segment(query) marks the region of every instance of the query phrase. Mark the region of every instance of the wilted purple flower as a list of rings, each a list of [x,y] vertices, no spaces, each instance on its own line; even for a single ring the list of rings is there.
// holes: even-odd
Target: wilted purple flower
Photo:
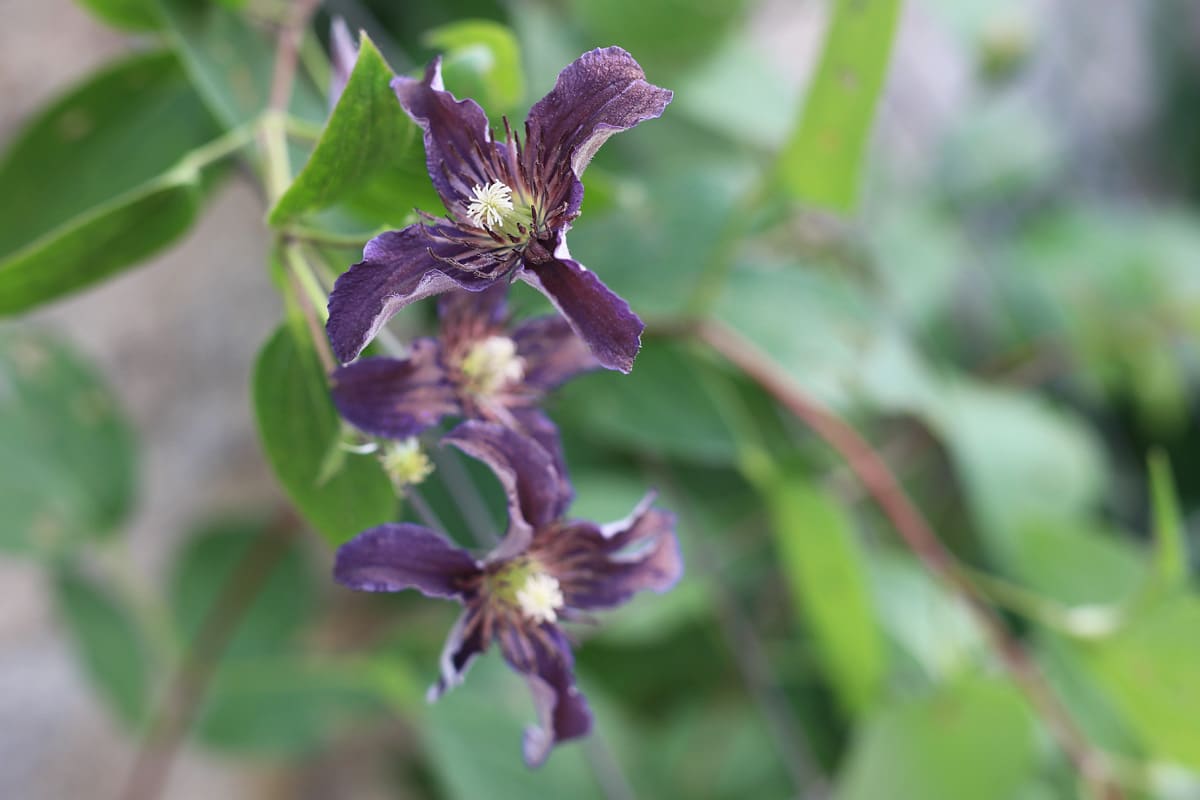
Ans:
[[[488,464],[502,483],[508,498],[509,528],[499,547],[481,561],[428,528],[412,524],[387,524],[364,532],[338,549],[334,575],[339,582],[355,590],[392,592],[414,587],[428,596],[456,599],[466,607],[449,636],[442,655],[440,679],[428,691],[431,702],[462,681],[473,659],[495,641],[507,663],[527,680],[540,724],[525,731],[523,751],[530,767],[542,764],[555,743],[585,735],[591,728],[591,711],[574,684],[572,650],[557,621],[581,618],[593,610],[617,607],[641,590],[668,591],[683,574],[672,514],[650,506],[655,496],[650,493],[625,520],[603,526],[584,521],[562,519],[572,491],[543,449],[503,426],[469,420],[443,439]]]
[[[330,298],[328,330],[335,353],[343,363],[354,359],[390,317],[410,302],[455,288],[477,291],[516,277],[530,283],[550,299],[606,367],[629,372],[640,345],[642,321],[592,273],[570,257],[564,237],[582,204],[583,188],[579,178],[601,144],[614,133],[661,115],[673,93],[647,83],[639,64],[623,49],[611,47],[586,53],[562,71],[553,90],[533,106],[525,125],[525,142],[505,124],[505,140],[495,142],[485,112],[471,99],[459,101],[443,88],[439,58],[430,64],[422,81],[401,76],[391,83],[403,107],[423,129],[429,174],[450,215],[379,235],[365,246],[364,259],[338,278]]]
[[[368,358],[340,368],[332,375],[332,397],[343,418],[370,434],[398,439],[414,436],[449,415],[497,422],[534,438],[554,456],[560,470],[564,471],[558,430],[538,406],[546,393],[575,375],[598,366],[595,357],[561,317],[549,316],[528,320],[509,332],[506,325],[506,285],[497,285],[477,293],[456,290],[444,294],[439,303],[440,337],[416,339],[407,358]]]

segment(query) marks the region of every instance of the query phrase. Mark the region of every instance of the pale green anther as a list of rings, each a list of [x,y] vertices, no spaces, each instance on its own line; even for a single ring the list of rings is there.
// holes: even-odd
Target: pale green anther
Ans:
[[[411,485],[417,485],[426,479],[434,470],[432,462],[424,452],[415,436],[402,441],[390,443],[385,447],[380,456],[380,460],[385,471],[398,489]]]
[[[459,366],[465,379],[465,387],[468,392],[479,397],[491,396],[510,384],[519,383],[524,376],[524,361],[516,354],[516,346],[512,339],[501,336],[492,336],[477,343],[470,349]]]

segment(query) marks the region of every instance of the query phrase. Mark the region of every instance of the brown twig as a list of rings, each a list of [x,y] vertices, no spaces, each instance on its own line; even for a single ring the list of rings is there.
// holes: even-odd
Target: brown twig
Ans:
[[[691,333],[745,373],[840,454],[922,565],[964,599],[974,616],[987,635],[995,651],[1037,713],[1041,717],[1093,796],[1104,800],[1120,800],[1124,794],[1112,776],[1105,757],[1092,747],[1019,639],[961,571],[956,560],[906,494],[887,464],[851,426],[813,400],[770,360],[736,332],[719,323],[706,321],[689,326]]]
[[[248,548],[221,589],[173,678],[166,687],[161,704],[144,737],[120,796],[124,800],[151,800],[162,795],[175,756],[194,719],[206,691],[224,652],[244,615],[270,576],[289,543],[293,520],[288,513]]]

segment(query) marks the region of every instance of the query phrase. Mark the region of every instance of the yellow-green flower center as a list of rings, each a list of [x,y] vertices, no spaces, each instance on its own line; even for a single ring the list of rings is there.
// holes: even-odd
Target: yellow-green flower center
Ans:
[[[397,489],[401,489],[406,486],[419,484],[433,472],[434,468],[429,458],[422,450],[418,440],[414,436],[402,441],[387,444],[380,456],[381,464]]]
[[[517,609],[527,619],[538,624],[557,621],[557,612],[564,606],[564,599],[559,582],[555,577],[546,572],[534,561],[522,559],[507,564],[487,578],[487,592],[494,602]]]
[[[524,361],[516,354],[516,345],[512,339],[501,336],[491,336],[472,346],[462,361],[460,368],[464,378],[466,390],[473,395],[483,397],[490,396],[510,385],[521,381],[524,376]]]
[[[494,233],[518,239],[526,238],[531,228],[532,215],[531,208],[520,196],[514,204],[512,188],[502,182],[496,181],[483,186],[477,184],[473,187],[471,199],[467,202],[466,213],[471,223]]]

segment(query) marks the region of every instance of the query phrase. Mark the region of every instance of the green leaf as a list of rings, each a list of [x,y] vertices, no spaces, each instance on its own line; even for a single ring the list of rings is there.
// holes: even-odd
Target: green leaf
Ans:
[[[266,531],[261,524],[246,522],[225,522],[208,526],[190,537],[176,557],[169,586],[169,598],[181,641],[193,642],[217,607],[220,597],[246,590],[245,585],[255,589],[246,606],[239,613],[233,635],[223,652],[230,656],[271,654],[282,651],[293,641],[314,610],[315,588],[297,536],[288,541],[283,533]],[[242,571],[244,563],[255,563],[253,559],[261,559],[262,567],[253,574]],[[234,588],[232,582],[242,582],[243,586]]]
[[[519,45],[512,31],[503,25],[489,20],[462,20],[430,30],[424,37],[425,46],[444,52],[443,75],[446,86],[458,97],[469,97],[476,100],[491,116],[494,125],[500,122],[500,115],[511,113],[524,96],[525,84]]]
[[[1155,566],[1156,578],[1163,588],[1174,588],[1182,586],[1188,581],[1188,556],[1186,548],[1186,537],[1181,510],[1169,462],[1162,452],[1151,453],[1149,461],[1149,478],[1153,518],[1153,527],[1155,543]]]
[[[0,526],[0,551],[50,554],[86,537],[108,534],[125,519],[133,503],[135,487],[135,446],[132,433],[116,398],[91,368],[66,347],[49,338],[9,327],[0,332],[0,508],[4,509],[4,524]]]
[[[900,9],[900,0],[837,0],[818,69],[805,101],[798,125],[780,156],[776,173],[784,191],[797,201],[845,213],[852,212],[856,206],[862,167],[877,102],[883,85]]]
[[[274,48],[233,10],[205,0],[157,0],[167,25],[168,36],[195,87],[214,116],[224,128],[231,129],[250,122],[267,108],[273,74]],[[291,113],[304,119],[315,121],[324,119],[326,112],[325,99],[301,74],[297,75],[289,108]]]
[[[666,340],[647,340],[630,376],[620,377],[604,372],[597,372],[574,380],[562,390],[559,406],[570,413],[580,432],[600,442],[658,456],[712,464],[730,464],[738,457],[737,444],[727,427],[718,407],[707,391],[702,374],[712,374],[712,368],[683,347]]]
[[[1173,598],[1131,621],[1114,636],[1100,640],[1085,652],[1094,675],[1147,749],[1159,759],[1168,759],[1193,768],[1200,768],[1200,728],[1195,724],[1200,715],[1200,683],[1195,678],[1200,672],[1200,640],[1193,633],[1200,629],[1200,599],[1188,595]]]
[[[185,155],[214,137],[216,129],[171,53],[151,52],[120,61],[73,90],[30,122],[12,144],[0,164],[0,184],[9,189],[0,198],[0,295],[0,313],[13,313],[95,282],[154,253],[183,233],[196,215],[200,198],[198,171],[186,168]]]
[[[806,476],[782,469],[762,485],[781,568],[790,588],[796,612],[810,627],[824,662],[825,675],[835,689],[844,709],[853,714],[865,713],[877,697],[887,670],[883,644],[873,612],[863,555],[850,518],[833,499],[810,484]]]
[[[143,638],[127,609],[102,585],[72,568],[60,568],[54,576],[54,587],[58,611],[64,621],[80,659],[91,681],[122,720],[132,725],[138,723],[146,713],[151,674]]]
[[[322,483],[318,481],[327,452],[340,433],[340,423],[330,397],[325,375],[308,338],[287,324],[276,331],[260,352],[253,377],[254,403],[261,442],[268,460],[288,495],[313,526],[334,545],[340,544],[364,529],[395,519],[397,503],[393,487],[379,464],[372,458],[350,455],[341,471]]]
[[[104,22],[118,28],[135,31],[149,31],[161,28],[162,21],[156,9],[154,0],[77,0],[77,2]]]
[[[386,191],[399,219],[417,204],[425,204],[432,193],[420,137],[415,126],[403,111],[390,87],[393,72],[369,38],[364,33],[356,63],[343,92],[308,162],[272,210],[269,220],[272,225],[279,225],[302,214],[326,208],[354,194],[369,191],[364,185],[369,182]]]
[[[935,798],[970,798],[974,800],[1009,800],[1034,775],[1036,750],[1033,724],[1019,692],[1007,682],[974,677],[946,687],[927,697],[899,702],[882,709],[860,730],[836,784],[835,800],[931,800]]]
[[[196,735],[207,744],[218,749],[262,756],[296,755],[317,749],[338,733],[365,724],[384,707],[373,676],[357,662],[322,661],[298,654],[239,660],[224,663],[214,678],[196,724]]]
[[[483,658],[472,668],[469,680],[428,708],[419,727],[435,772],[448,797],[469,800],[486,797],[492,800],[525,800],[530,797],[597,798],[601,795],[579,744],[569,743],[556,747],[546,764],[536,771],[529,770],[521,760],[522,728],[536,721],[531,698],[523,682],[505,666],[495,652]]]

